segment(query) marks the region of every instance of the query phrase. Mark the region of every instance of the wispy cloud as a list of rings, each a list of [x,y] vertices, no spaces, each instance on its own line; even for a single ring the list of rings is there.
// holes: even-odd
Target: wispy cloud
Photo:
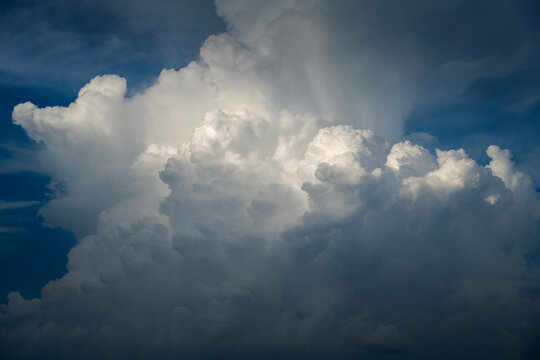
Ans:
[[[0,199],[0,211],[18,209],[32,207],[36,206],[40,204],[38,201],[27,201],[11,202],[1,201]]]
[[[24,228],[16,227],[12,227],[0,226],[0,233],[7,233],[22,232],[26,230]]]

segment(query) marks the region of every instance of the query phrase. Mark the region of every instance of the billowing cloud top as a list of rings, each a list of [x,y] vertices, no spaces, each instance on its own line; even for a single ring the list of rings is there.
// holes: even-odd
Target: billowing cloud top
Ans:
[[[491,162],[485,167],[472,160],[463,149],[431,152],[402,138],[402,116],[417,100],[411,80],[425,81],[419,69],[429,63],[416,64],[407,44],[392,50],[383,43],[353,46],[363,35],[344,36],[345,27],[334,20],[348,11],[348,5],[314,1],[284,1],[257,3],[249,1],[217,1],[218,12],[229,22],[230,32],[209,37],[201,49],[201,57],[180,70],[164,70],[151,88],[126,98],[126,80],[114,75],[97,76],[81,89],[77,99],[67,107],[38,108],[30,102],[15,106],[12,119],[34,140],[45,144],[39,156],[53,180],[54,198],[39,211],[47,224],[74,231],[80,239],[69,255],[68,274],[42,288],[42,298],[28,299],[13,291],[0,316],[1,343],[7,356],[29,358],[277,358],[391,358],[528,358],[540,350],[532,345],[539,326],[538,269],[528,260],[539,244],[540,203],[529,176],[515,168],[510,152],[493,145],[486,150]],[[463,72],[455,82],[435,89],[441,93],[461,85],[479,73]],[[431,61],[430,74],[443,80],[443,71]]]

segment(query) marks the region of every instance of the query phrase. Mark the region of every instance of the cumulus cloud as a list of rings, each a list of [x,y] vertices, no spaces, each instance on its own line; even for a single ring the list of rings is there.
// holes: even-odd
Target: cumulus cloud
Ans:
[[[13,118],[32,139],[45,145],[40,154],[44,169],[52,176],[54,196],[40,211],[47,224],[74,231],[80,239],[69,255],[66,275],[44,286],[40,299],[26,299],[14,291],[0,310],[0,333],[4,356],[30,358],[239,358],[355,358],[433,358],[528,357],[538,351],[531,340],[538,335],[538,270],[528,259],[538,247],[540,204],[529,177],[514,167],[510,152],[491,145],[486,151],[492,161],[485,167],[470,158],[464,149],[431,151],[409,140],[400,141],[403,112],[411,105],[393,107],[394,98],[407,97],[409,87],[392,75],[381,79],[384,66],[373,73],[368,53],[345,52],[345,60],[332,57],[334,46],[350,46],[352,39],[336,45],[333,40],[343,34],[327,25],[334,18],[326,3],[285,1],[266,3],[264,11],[249,2],[218,1],[218,11],[230,24],[230,32],[210,37],[201,48],[201,58],[178,70],[164,70],[152,87],[126,98],[126,80],[114,75],[98,76],[89,82],[70,106],[39,108],[29,102],[14,107]],[[333,9],[341,14],[348,8],[342,4]],[[348,72],[338,72],[343,60]]]

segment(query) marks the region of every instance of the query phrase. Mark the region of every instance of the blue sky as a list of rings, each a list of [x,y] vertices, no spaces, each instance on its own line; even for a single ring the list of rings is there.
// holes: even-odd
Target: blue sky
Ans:
[[[493,357],[531,359],[538,356],[540,253],[540,49],[540,7],[536,1],[417,1],[407,4],[385,1],[260,0],[56,1],[7,0],[0,3],[0,346],[6,358],[133,358],[186,356],[196,358],[309,358],[440,359]]]

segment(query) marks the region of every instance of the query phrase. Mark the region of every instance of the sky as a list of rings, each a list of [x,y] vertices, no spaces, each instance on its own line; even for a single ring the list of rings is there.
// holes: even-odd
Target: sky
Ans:
[[[0,353],[6,359],[184,358],[193,359],[434,359],[534,359],[540,357],[540,85],[540,6],[534,1],[389,1],[259,0],[173,1],[7,1],[0,3]]]

